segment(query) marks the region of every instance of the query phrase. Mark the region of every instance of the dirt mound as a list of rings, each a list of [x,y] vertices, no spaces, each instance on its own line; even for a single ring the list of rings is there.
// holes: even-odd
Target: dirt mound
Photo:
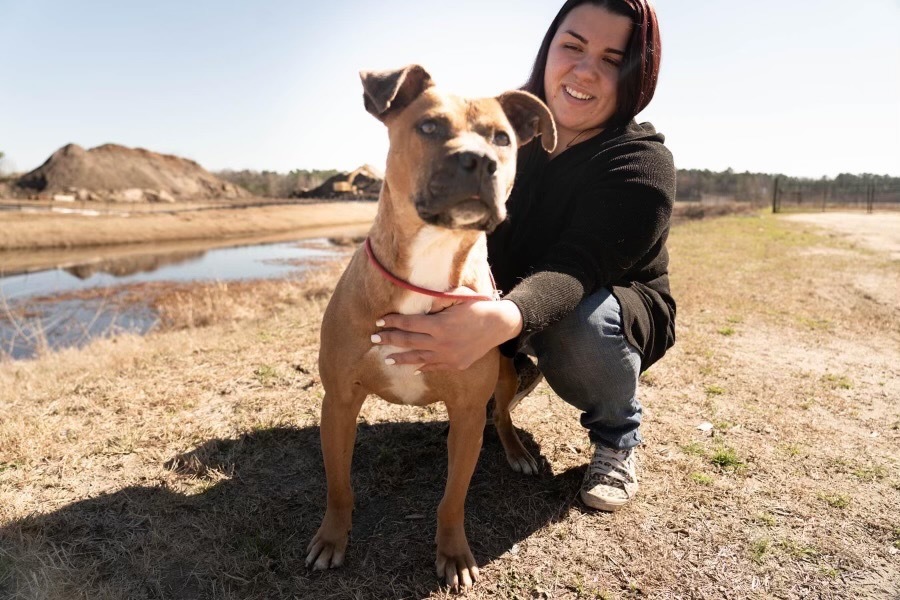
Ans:
[[[364,165],[352,171],[340,173],[330,178],[317,188],[301,192],[296,196],[304,198],[358,198],[377,199],[383,182],[383,175],[376,169],[370,165]]]
[[[83,200],[157,201],[245,197],[250,195],[246,190],[215,177],[193,161],[175,156],[156,153],[140,148],[130,148],[113,144],[107,144],[88,150],[74,144],[68,144],[55,152],[43,165],[19,178],[15,184],[20,189],[47,195],[72,194],[75,198]]]

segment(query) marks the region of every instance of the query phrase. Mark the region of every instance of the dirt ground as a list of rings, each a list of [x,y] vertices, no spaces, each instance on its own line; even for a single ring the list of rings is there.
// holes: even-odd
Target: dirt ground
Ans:
[[[820,226],[829,230],[831,235],[845,236],[853,242],[875,250],[889,253],[892,258],[900,260],[900,213],[892,212],[878,212],[870,214],[849,212],[825,213],[807,213],[791,215],[784,217],[790,220]]]
[[[753,214],[680,223],[670,236],[672,286],[678,303],[678,341],[667,357],[641,377],[645,443],[639,451],[640,494],[629,508],[613,515],[587,511],[574,499],[591,450],[574,411],[543,384],[512,415],[528,447],[545,466],[537,478],[518,475],[507,468],[497,436],[489,430],[467,502],[467,531],[483,577],[468,598],[900,598],[900,306],[891,286],[900,281],[900,264],[889,247],[869,245],[884,215],[867,220],[828,214],[819,218],[870,225],[852,235],[800,218]],[[316,373],[318,323],[337,273],[333,268],[300,280],[196,287],[179,291],[161,304],[166,327],[147,337],[119,337],[21,362],[0,364],[0,598],[104,599],[145,598],[446,598],[452,595],[434,578],[434,515],[447,473],[443,407],[396,407],[372,398],[363,408],[353,466],[356,509],[347,566],[330,572],[309,572],[303,566],[306,544],[319,524],[324,506],[324,482],[317,428],[322,392]]]
[[[82,213],[62,214],[51,212],[0,212],[4,224],[0,229],[0,253],[7,251],[21,251],[30,252],[35,250],[149,243],[155,244],[192,240],[214,240],[268,236],[283,234],[301,237],[304,229],[372,223],[377,206],[376,202],[325,202],[289,205],[257,206],[250,208],[216,208],[189,211],[167,212],[140,210],[125,212],[86,214]],[[129,206],[123,205],[120,210],[127,211]]]

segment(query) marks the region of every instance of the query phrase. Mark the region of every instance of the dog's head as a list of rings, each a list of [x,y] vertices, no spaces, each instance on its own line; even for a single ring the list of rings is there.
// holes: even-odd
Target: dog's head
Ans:
[[[551,152],[556,146],[556,128],[547,106],[533,95],[520,91],[509,91],[495,98],[467,99],[441,92],[435,88],[429,75],[421,66],[412,65],[396,71],[361,72],[366,110],[388,126],[390,143],[385,180],[392,197],[407,199],[406,206],[397,206],[396,210],[411,214],[429,224],[454,229],[492,230],[506,218],[505,203],[511,191],[515,176],[517,148],[540,134],[543,148]]]

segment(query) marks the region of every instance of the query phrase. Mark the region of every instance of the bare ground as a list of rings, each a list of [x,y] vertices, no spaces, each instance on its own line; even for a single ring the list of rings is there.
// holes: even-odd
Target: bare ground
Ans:
[[[80,214],[1,212],[3,225],[0,229],[0,251],[32,251],[42,249],[66,248],[123,244],[160,243],[190,240],[214,240],[278,234],[299,235],[306,229],[371,223],[377,207],[376,202],[329,202],[327,203],[267,206],[258,206],[251,208],[212,208],[203,210],[168,212],[141,210],[132,211],[125,205],[122,213],[101,213],[91,216]]]
[[[513,415],[529,446],[545,463],[544,473],[532,479],[508,471],[496,436],[489,430],[468,499],[467,528],[483,576],[470,598],[895,598],[900,596],[900,312],[896,297],[872,292],[900,279],[900,264],[885,248],[871,248],[809,224],[763,214],[688,222],[673,229],[670,243],[674,292],[679,301],[679,340],[669,356],[642,377],[645,444],[640,453],[641,493],[632,506],[614,515],[585,511],[574,500],[590,449],[572,410],[542,384]],[[395,407],[372,398],[363,409],[354,465],[357,506],[347,567],[316,574],[303,568],[304,547],[321,519],[325,495],[317,426],[322,391],[315,372],[319,319],[336,272],[322,271],[310,280],[198,287],[161,300],[167,329],[145,338],[121,337],[25,362],[0,365],[0,598],[442,598],[449,595],[433,575],[434,512],[443,488],[446,460],[443,408]]]

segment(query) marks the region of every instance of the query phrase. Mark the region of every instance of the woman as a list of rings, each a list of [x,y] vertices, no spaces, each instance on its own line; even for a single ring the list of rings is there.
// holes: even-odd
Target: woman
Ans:
[[[537,368],[560,398],[582,410],[581,422],[596,447],[579,495],[588,507],[614,511],[627,503],[638,489],[633,450],[640,442],[641,406],[637,398],[638,377],[674,343],[675,304],[669,290],[666,242],[675,190],[675,173],[671,155],[650,123],[637,124],[633,118],[648,104],[654,93],[660,61],[660,43],[655,12],[647,0],[568,0],[552,23],[539,50],[530,79],[523,88],[545,100],[555,118],[559,136],[558,148],[548,157],[537,140],[521,149],[516,183],[508,204],[509,218],[488,239],[489,259],[504,300],[457,303],[436,314],[416,316],[386,315],[382,342],[409,349],[392,356],[397,364],[424,364],[422,370],[463,369],[497,345],[506,356],[516,356],[521,396],[533,389],[540,376],[524,353],[537,357]]]

